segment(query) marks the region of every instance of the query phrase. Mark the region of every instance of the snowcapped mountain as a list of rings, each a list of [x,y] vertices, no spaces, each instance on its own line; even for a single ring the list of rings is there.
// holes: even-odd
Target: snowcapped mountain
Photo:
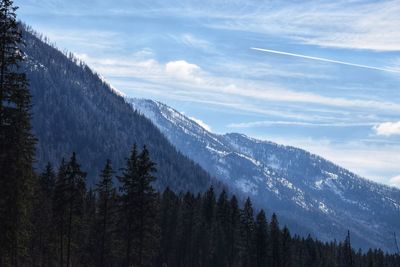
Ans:
[[[230,190],[241,195],[250,196],[257,207],[263,208],[270,212],[274,211],[280,216],[281,220],[297,233],[305,235],[309,233],[323,240],[342,240],[347,230],[351,231],[353,244],[357,247],[366,248],[377,247],[390,251],[394,251],[394,232],[400,233],[400,190],[369,181],[318,156],[297,148],[279,145],[274,143],[253,139],[241,134],[232,133],[220,135],[209,132],[196,123],[179,112],[161,103],[149,100],[137,99],[126,99],[132,106],[152,121],[178,150],[199,164],[210,173],[229,186]]]

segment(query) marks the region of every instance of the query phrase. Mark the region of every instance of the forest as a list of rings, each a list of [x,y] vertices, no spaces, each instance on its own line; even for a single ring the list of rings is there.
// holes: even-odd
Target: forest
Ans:
[[[262,210],[254,210],[250,198],[241,204],[236,197],[223,191],[217,194],[212,187],[203,193],[175,192],[167,188],[161,194],[153,185],[157,178],[157,165],[153,162],[150,151],[145,145],[139,148],[133,144],[122,170],[114,170],[110,160],[106,160],[94,186],[86,182],[87,174],[79,161],[79,155],[74,153],[67,159],[60,159],[60,163],[54,167],[50,164],[40,171],[34,169],[36,137],[32,134],[31,117],[31,97],[27,77],[20,67],[25,55],[19,48],[22,43],[20,28],[16,19],[16,8],[11,0],[0,0],[0,9],[0,176],[0,266],[67,266],[122,266],[126,267],[169,266],[355,266],[400,266],[400,256],[396,254],[389,255],[381,250],[355,251],[351,246],[351,232],[344,236],[344,241],[324,243],[313,238],[291,235],[287,227],[280,227],[276,214],[267,214]]]

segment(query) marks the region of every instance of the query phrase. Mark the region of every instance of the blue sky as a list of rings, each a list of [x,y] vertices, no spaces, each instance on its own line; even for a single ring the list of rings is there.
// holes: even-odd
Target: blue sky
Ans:
[[[128,96],[149,98],[162,101],[204,124],[216,133],[238,132],[262,139],[303,148],[318,154],[367,178],[380,182],[400,186],[400,15],[400,1],[314,1],[206,0],[202,1],[128,0],[107,1],[103,0],[16,0],[16,5],[20,6],[19,18],[51,39],[59,48],[71,51],[102,75],[116,88]],[[296,56],[252,50],[251,46],[259,48],[368,66],[379,69],[352,66]]]

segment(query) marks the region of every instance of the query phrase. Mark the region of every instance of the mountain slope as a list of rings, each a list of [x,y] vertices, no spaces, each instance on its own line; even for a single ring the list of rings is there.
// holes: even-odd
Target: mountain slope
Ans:
[[[68,57],[53,47],[42,41],[28,30],[24,30],[23,35],[26,46],[22,48],[26,58],[24,69],[27,74],[30,84],[30,89],[33,96],[33,118],[32,122],[34,134],[38,138],[37,153],[37,167],[40,171],[47,162],[58,165],[62,157],[69,157],[73,151],[77,152],[78,158],[84,170],[88,172],[89,183],[94,184],[97,176],[104,165],[107,158],[111,159],[115,170],[125,167],[125,160],[135,142],[140,147],[146,144],[153,160],[157,163],[158,173],[157,187],[162,188],[168,186],[177,191],[203,191],[215,182],[200,166],[178,152],[148,119],[134,111],[131,106],[96,74],[89,68],[72,57]]]
[[[268,208],[278,212],[279,216],[294,229],[303,234],[309,232],[323,240],[342,239],[348,228],[351,232],[354,244],[361,248],[379,247],[390,251],[394,251],[394,243],[393,232],[400,233],[400,216],[398,212],[400,200],[400,190],[368,181],[320,157],[297,148],[278,145],[274,143],[253,139],[240,134],[234,134],[219,135],[208,132],[199,125],[175,110],[163,104],[149,100],[135,99],[129,99],[132,106],[154,122],[158,127],[176,147],[226,184],[234,191],[251,196],[259,207]]]

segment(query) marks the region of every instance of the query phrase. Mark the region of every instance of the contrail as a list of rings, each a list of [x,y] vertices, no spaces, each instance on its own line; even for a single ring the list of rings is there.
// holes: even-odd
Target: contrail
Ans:
[[[289,56],[297,57],[307,59],[320,61],[338,64],[356,67],[369,69],[383,71],[387,72],[400,73],[400,70],[388,69],[371,66],[366,65],[356,64],[353,63],[340,61],[329,59],[317,57],[309,56],[298,54],[290,53],[286,52],[267,49],[257,48],[252,47],[249,49],[265,52]]]

